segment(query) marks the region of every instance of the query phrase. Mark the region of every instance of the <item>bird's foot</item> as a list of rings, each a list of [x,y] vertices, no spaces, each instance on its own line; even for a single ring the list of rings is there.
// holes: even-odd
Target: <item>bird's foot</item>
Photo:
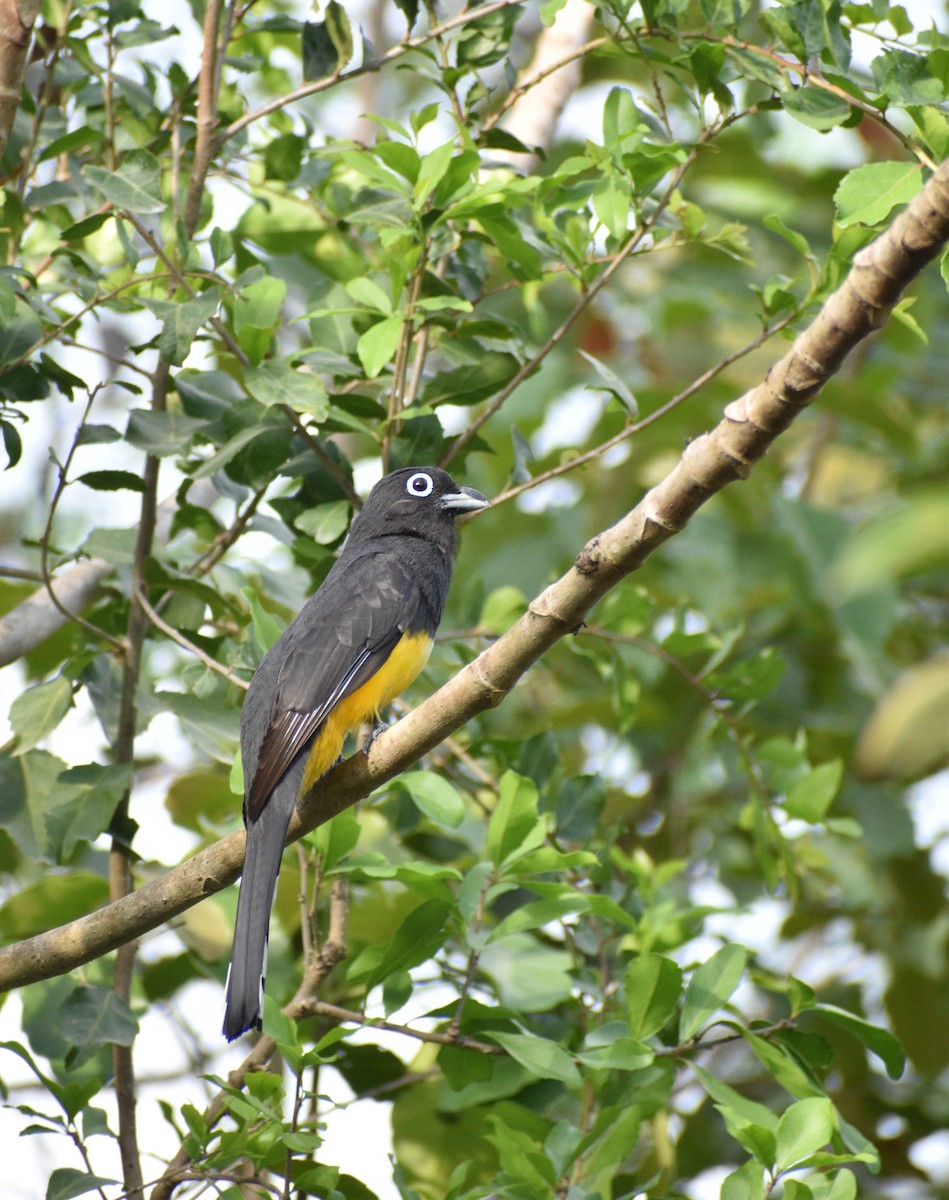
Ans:
[[[385,721],[377,720],[372,727],[362,746],[362,751],[364,755],[368,756],[372,746],[379,735],[386,731],[389,727]]]

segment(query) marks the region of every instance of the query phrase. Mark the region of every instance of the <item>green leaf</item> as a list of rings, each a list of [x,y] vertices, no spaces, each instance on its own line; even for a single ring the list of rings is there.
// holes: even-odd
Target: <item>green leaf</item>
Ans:
[[[629,1037],[627,1023],[622,1021],[612,1021],[591,1031],[585,1038],[583,1051],[576,1055],[578,1061],[595,1068],[613,1070],[642,1070],[655,1060],[655,1050],[650,1046]]]
[[[444,928],[453,907],[441,899],[430,899],[422,903],[407,916],[393,937],[384,943],[365,947],[351,964],[348,973],[349,980],[360,981],[369,989],[395,973],[407,971],[428,959],[442,945]]]
[[[22,455],[22,440],[16,427],[8,421],[0,419],[0,433],[3,439],[4,447],[7,457],[7,464],[5,470],[13,467],[19,462]]]
[[[624,237],[627,230],[631,199],[631,187],[627,178],[615,171],[609,170],[599,181],[594,189],[592,201],[594,211],[597,217],[614,239],[618,240]]]
[[[613,87],[608,95],[603,108],[602,130],[604,147],[614,155],[615,161],[619,162],[623,153],[628,151],[641,140],[640,119],[630,92],[625,88]]]
[[[339,68],[345,67],[352,57],[353,51],[353,38],[349,19],[345,7],[337,0],[329,0],[323,10],[325,24],[331,39],[337,51]]]
[[[303,64],[305,81],[317,80],[335,74],[345,66],[352,56],[353,46],[351,27],[345,10],[338,0],[330,0],[323,10],[323,20],[319,22],[306,22],[303,26]]]
[[[322,868],[324,872],[330,871],[356,847],[360,834],[360,827],[355,810],[351,807],[338,814],[307,836],[307,842],[316,848],[322,856]]]
[[[156,701],[164,706],[178,717],[187,736],[217,761],[230,765],[234,757],[239,740],[239,710],[234,706],[227,705],[222,701],[215,702],[195,694],[166,691],[155,692]]]
[[[543,840],[544,822],[537,818],[538,792],[532,781],[511,771],[506,771],[500,782],[498,801],[489,821],[486,842],[487,853],[495,866],[499,866],[510,858],[535,847]]]
[[[8,278],[0,277],[0,329],[7,329],[15,317],[17,296],[12,283]]]
[[[228,232],[216,226],[210,236],[210,244],[215,267],[219,267],[232,258],[234,253],[234,246],[232,237]]]
[[[357,343],[357,354],[367,376],[371,379],[375,378],[394,356],[401,340],[404,319],[398,314],[377,322],[361,335]]]
[[[711,1098],[724,1117],[730,1129],[748,1125],[758,1125],[776,1134],[778,1122],[778,1116],[764,1105],[744,1097],[729,1085],[714,1076],[696,1063],[691,1063],[691,1068],[705,1091]]]
[[[16,698],[10,708],[9,720],[17,739],[15,754],[20,755],[38,745],[61,721],[72,706],[73,689],[71,683],[63,676],[59,676],[29,689]]]
[[[592,355],[581,349],[580,353],[594,368],[601,379],[606,390],[619,401],[631,416],[635,416],[638,412],[638,405],[634,395],[624,381],[611,370]],[[597,385],[588,385],[588,390],[598,390]]]
[[[522,905],[506,916],[493,930],[490,937],[490,941],[498,941],[512,934],[538,928],[551,922],[558,921],[567,916],[589,911],[590,905],[589,899],[578,892],[569,889],[569,895],[532,901]]]
[[[396,7],[401,11],[407,22],[408,31],[411,32],[417,20],[419,9],[419,0],[395,0]]]
[[[895,1080],[901,1077],[905,1068],[906,1056],[898,1039],[890,1032],[838,1007],[827,1004],[817,1004],[810,1010],[851,1033],[882,1061],[890,1078]]]
[[[68,861],[78,843],[82,841],[91,842],[108,828],[117,807],[129,785],[131,770],[128,764],[100,764],[93,763],[74,767],[61,773],[48,797],[49,802],[45,817],[50,843],[54,848],[57,861]]]
[[[318,422],[324,422],[329,414],[329,402],[325,386],[317,376],[309,372],[295,369],[287,361],[267,361],[258,366],[245,368],[244,382],[248,392],[260,403],[268,407],[285,405],[297,412],[311,416]]]
[[[431,408],[441,404],[472,405],[492,396],[508,383],[518,371],[520,364],[512,354],[495,351],[485,351],[478,359],[453,370],[436,373],[425,386],[423,392],[423,402]]]
[[[108,901],[108,884],[102,877],[88,872],[77,871],[67,875],[47,875],[37,883],[25,887],[7,899],[0,908],[0,935],[12,941],[24,939],[75,919],[95,909]]]
[[[76,1046],[85,1047],[112,1044],[131,1046],[138,1032],[138,1022],[128,1005],[109,988],[82,986],[73,990],[61,1005],[58,1015],[58,1033]]]
[[[832,570],[831,583],[838,600],[864,595],[893,581],[904,579],[949,562],[949,497],[944,486],[913,491],[895,510],[890,510],[856,531],[848,540]]]
[[[752,1155],[757,1162],[771,1170],[773,1166],[776,1154],[776,1138],[773,1130],[761,1125],[736,1121],[728,1122],[726,1114],[726,1122],[730,1133],[741,1146]]]
[[[94,490],[101,491],[131,490],[141,493],[145,492],[145,485],[141,476],[123,470],[98,470],[81,474],[76,481]]]
[[[790,816],[806,821],[813,824],[822,821],[828,809],[839,791],[843,775],[843,760],[837,759],[819,765],[808,772],[804,777],[797,780],[788,792],[783,805]]]
[[[857,1192],[856,1178],[850,1170],[841,1170],[836,1173],[828,1190],[821,1196],[819,1200],[856,1200]]]
[[[519,1063],[540,1078],[554,1079],[571,1087],[579,1087],[581,1080],[579,1072],[570,1054],[558,1043],[530,1035],[492,1031],[489,1035],[491,1039],[503,1048]]]
[[[827,1144],[838,1127],[837,1114],[830,1100],[825,1097],[812,1097],[795,1102],[780,1116],[776,1134],[776,1169],[780,1172],[788,1170]]]
[[[417,206],[421,206],[441,181],[449,167],[455,150],[455,141],[448,141],[425,155],[422,159],[417,179],[413,191],[413,196]]]
[[[922,169],[919,163],[893,162],[863,164],[848,172],[841,181],[834,195],[838,225],[844,228],[857,224],[874,226],[887,219],[893,208],[907,203],[914,198],[923,186]]]
[[[402,176],[409,182],[414,184],[418,176],[421,161],[417,152],[413,147],[401,141],[383,139],[377,142],[374,148],[377,155],[387,166]],[[391,313],[391,306],[386,311]]]
[[[746,1030],[741,1030],[743,1038],[765,1068],[781,1086],[797,1098],[805,1098],[823,1094],[821,1087],[790,1054],[783,1046]]]
[[[527,598],[520,589],[508,585],[495,589],[486,597],[477,623],[478,628],[498,635],[506,631],[525,613],[527,606]]]
[[[765,216],[762,222],[765,227],[780,236],[806,259],[813,260],[814,254],[805,236],[792,228],[777,214],[772,213]]]
[[[419,770],[407,772],[398,777],[393,785],[408,792],[417,808],[432,821],[453,828],[459,828],[465,816],[465,806],[463,798],[453,785],[441,775]]]
[[[161,168],[158,160],[146,150],[136,149],[128,152],[117,171],[111,171],[91,164],[84,169],[84,174],[91,184],[110,202],[118,208],[136,214],[147,214],[164,212],[166,205],[161,189]]]
[[[217,311],[220,301],[219,288],[211,287],[196,297],[179,303],[152,300],[151,305],[164,322],[158,340],[159,352],[165,361],[174,365],[181,365],[188,355],[199,330]]]
[[[902,49],[895,49],[882,52],[870,65],[875,83],[892,103],[906,105],[932,105],[939,104],[946,99],[945,72],[940,58],[933,58],[938,52],[925,56]]]
[[[267,426],[257,425],[251,425],[242,429],[225,443],[223,447],[203,463],[194,471],[192,476],[193,480],[198,480],[215,474],[230,462],[248,446],[254,441],[264,436],[271,431]]]
[[[346,289],[350,296],[360,304],[385,316],[393,316],[393,305],[389,294],[377,283],[372,279],[366,276],[361,276],[347,282]]]
[[[347,530],[350,522],[351,506],[346,499],[328,502],[307,510],[295,519],[294,524],[302,532],[309,535],[318,545],[333,545]]]
[[[306,140],[297,134],[288,133],[277,136],[267,145],[264,155],[265,178],[291,182],[299,175],[306,147]]]
[[[764,1170],[760,1162],[753,1159],[745,1163],[742,1167],[728,1175],[722,1184],[720,1196],[720,1200],[764,1200]]]
[[[682,988],[682,970],[672,959],[653,953],[643,953],[636,957],[627,967],[625,975],[625,989],[630,1035],[637,1040],[642,1040],[656,1033],[666,1025],[675,1010]]]
[[[727,1003],[741,979],[747,960],[747,950],[741,945],[729,944],[722,947],[704,963],[696,969],[686,990],[679,1033],[680,1041],[686,1042],[696,1035],[712,1016]]]
[[[281,322],[283,305],[286,297],[286,282],[274,276],[265,276],[244,287],[232,302],[234,328],[241,347],[254,365],[259,364],[269,352],[277,330]]]
[[[68,1200],[111,1185],[118,1185],[118,1181],[111,1178],[103,1177],[73,1168],[57,1168],[52,1171],[47,1184],[46,1200]]]
[[[823,132],[841,125],[851,117],[851,107],[839,97],[815,86],[806,85],[783,92],[782,97],[785,110],[798,121],[811,128]]]
[[[196,433],[206,428],[207,421],[189,416],[178,410],[156,411],[148,409],[135,409],[130,413],[125,436],[130,444],[156,457],[185,454],[190,447]]]
[[[283,633],[285,626],[274,618],[269,612],[264,609],[256,592],[251,587],[241,589],[241,594],[246,600],[250,610],[255,640],[262,651],[267,652]]]

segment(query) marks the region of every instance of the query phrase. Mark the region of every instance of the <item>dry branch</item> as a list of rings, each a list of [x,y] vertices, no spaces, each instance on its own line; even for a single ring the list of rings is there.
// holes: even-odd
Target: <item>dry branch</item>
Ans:
[[[395,776],[476,714],[499,703],[532,664],[559,639],[579,625],[593,605],[673,534],[682,530],[694,512],[727,483],[746,477],[774,440],[808,404],[855,346],[882,323],[902,292],[949,239],[949,163],[944,163],[909,206],[880,237],[858,254],[845,281],[761,384],[730,404],[719,426],[690,443],[676,468],[615,525],[590,540],[568,572],[533,601],[524,617],[454,678],[375,742],[368,758],[359,753],[340,766],[305,797],[290,827],[289,838],[292,842]],[[244,835],[240,831],[207,848],[143,889],[72,923],[0,950],[0,991],[61,974],[147,932],[233,881],[240,868]]]

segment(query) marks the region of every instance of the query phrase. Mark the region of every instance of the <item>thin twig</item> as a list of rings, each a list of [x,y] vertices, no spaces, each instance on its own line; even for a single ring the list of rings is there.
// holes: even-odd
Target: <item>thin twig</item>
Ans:
[[[804,311],[802,305],[773,325],[763,330],[746,344],[720,360],[701,374],[686,387],[641,420],[627,424],[621,431],[590,450],[569,459],[546,471],[500,493],[491,499],[493,508],[549,480],[565,474],[601,456],[609,450],[648,428],[694,395],[724,370],[762,345],[774,335],[792,323]]]
[[[679,658],[664,647],[636,635],[619,633],[594,625],[584,625],[578,634],[594,636],[619,644],[629,645],[665,663],[681,677],[705,702],[713,715],[727,730],[745,764],[747,774],[753,789],[764,802],[768,802],[768,791],[759,766],[747,747],[745,734],[740,724],[731,713],[721,706],[722,696],[704,684],[702,677],[691,672]]]
[[[447,1032],[427,1031],[418,1030],[406,1025],[402,1025],[379,1018],[373,1018],[357,1011],[349,1010],[324,1001],[314,1000],[304,1004],[301,1016],[326,1016],[342,1023],[350,1023],[400,1034],[427,1043],[442,1045],[448,1045],[489,1055],[502,1055],[506,1053],[501,1047],[475,1039]]]
[[[58,505],[68,484],[68,474],[82,434],[96,397],[105,384],[99,383],[89,392],[86,405],[63,464],[57,464],[58,476],[43,532],[40,539],[40,576],[52,604],[69,622],[75,622],[96,638],[104,641],[119,653],[125,654],[126,643],[90,622],[80,615],[69,610],[61,601],[55,591],[49,565],[49,546]]]
[[[257,489],[245,507],[239,511],[231,525],[226,529],[216,534],[210,545],[195,562],[189,566],[188,573],[193,575],[206,574],[218,563],[243,533],[266,493],[268,484]]]
[[[438,465],[445,467],[494,415],[523,381],[529,377],[566,335],[581,315],[653,228],[679,186],[684,175],[696,158],[700,148],[713,135],[711,127],[673,173],[670,182],[650,215],[632,234],[627,242],[607,267],[580,297],[572,310],[534,356],[521,366],[512,378],[483,410],[449,445],[440,457]]]
[[[215,672],[245,692],[250,684],[192,642],[162,618],[149,602],[143,589],[139,588],[136,592],[137,601],[153,625],[173,641],[196,657],[209,669]]]
[[[347,498],[358,511],[363,506],[363,501],[359,494],[339,466],[307,428],[299,415],[288,404],[279,406],[288,418],[296,431],[306,442],[311,451],[317,456],[337,483]]]

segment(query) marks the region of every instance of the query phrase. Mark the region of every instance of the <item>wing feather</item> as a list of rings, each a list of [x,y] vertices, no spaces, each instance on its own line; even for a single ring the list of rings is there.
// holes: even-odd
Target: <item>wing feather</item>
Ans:
[[[348,563],[346,571],[331,574],[268,654],[280,658],[269,720],[258,747],[245,747],[245,763],[256,759],[245,803],[247,820],[257,820],[277,784],[300,753],[308,746],[335,706],[362,686],[382,667],[405,630],[416,627],[423,599],[415,578],[396,558],[378,553],[361,556]],[[257,674],[263,679],[274,675],[260,669]]]

